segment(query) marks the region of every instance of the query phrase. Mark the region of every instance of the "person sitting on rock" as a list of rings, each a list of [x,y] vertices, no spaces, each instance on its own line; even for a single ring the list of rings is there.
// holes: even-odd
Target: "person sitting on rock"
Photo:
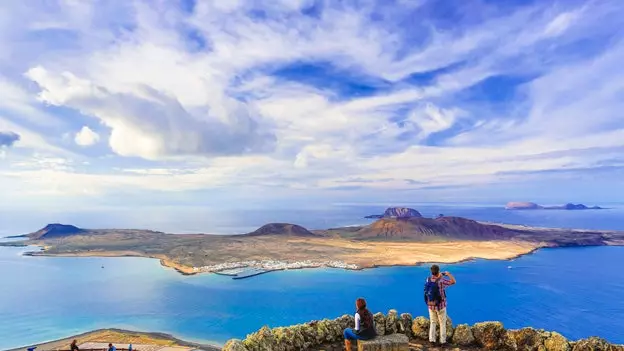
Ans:
[[[344,331],[345,345],[346,351],[351,351],[351,342],[354,340],[366,340],[373,339],[376,335],[373,316],[371,312],[366,307],[366,301],[362,298],[357,298],[356,303],[355,324],[355,329],[347,328]]]
[[[436,342],[436,326],[439,322],[440,328],[440,344],[445,344],[446,340],[447,302],[446,297],[445,288],[456,283],[456,281],[452,274],[448,272],[440,273],[440,267],[437,265],[431,265],[431,276],[428,277],[425,283],[424,292],[424,297],[428,307],[430,319],[430,323],[429,340],[432,344]]]

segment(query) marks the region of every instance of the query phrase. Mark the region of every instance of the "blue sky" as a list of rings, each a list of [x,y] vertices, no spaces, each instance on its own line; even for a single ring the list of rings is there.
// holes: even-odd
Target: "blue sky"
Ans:
[[[0,10],[0,185],[4,207],[46,208],[160,204],[231,206],[244,202],[270,206],[340,202],[489,201],[533,200],[547,203],[568,201],[619,202],[624,194],[624,30],[624,3],[620,1],[554,1],[430,0],[336,1],[288,0],[256,1],[228,0],[117,1],[35,0],[6,2]]]

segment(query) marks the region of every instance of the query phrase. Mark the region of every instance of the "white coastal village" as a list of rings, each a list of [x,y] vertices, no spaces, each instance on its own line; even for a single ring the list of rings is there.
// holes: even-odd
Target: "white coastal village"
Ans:
[[[338,261],[334,260],[330,261],[314,261],[310,260],[289,262],[274,260],[249,260],[251,261],[230,262],[199,267],[193,267],[193,272],[206,272],[228,274],[235,274],[237,269],[256,269],[269,271],[293,269],[314,268],[325,267],[355,270],[360,269],[360,267],[354,264],[349,264],[343,261]]]

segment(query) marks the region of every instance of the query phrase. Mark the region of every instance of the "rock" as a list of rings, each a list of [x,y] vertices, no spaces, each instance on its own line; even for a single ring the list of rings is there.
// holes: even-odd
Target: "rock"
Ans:
[[[409,351],[409,340],[407,336],[402,334],[390,334],[392,335],[379,336],[371,340],[359,340],[357,343],[357,347],[358,351]]]
[[[410,313],[401,313],[398,328],[398,332],[407,335],[410,339],[413,335],[412,330],[412,323],[413,319]]]
[[[244,345],[242,341],[238,339],[232,339],[228,341],[227,341],[223,348],[222,347],[222,351],[248,351],[248,350]]]
[[[397,333],[398,328],[399,320],[398,312],[396,310],[392,309],[391,308],[388,313],[385,320],[385,335],[393,334]]]
[[[467,346],[471,345],[475,343],[475,339],[472,332],[471,327],[467,324],[460,324],[455,328],[453,336],[451,339],[453,343],[462,346]]]
[[[471,329],[477,344],[487,350],[515,350],[515,344],[513,340],[509,338],[501,322],[482,322],[480,323],[476,323]]]
[[[304,323],[306,324],[301,324],[294,327],[296,334],[301,336],[302,340],[303,340],[303,344],[302,348],[305,349],[309,348],[313,345],[316,345],[316,331],[312,324],[313,323]]]
[[[353,315],[344,315],[335,319],[336,322],[340,327],[343,330],[347,328],[353,328],[355,323]]]
[[[545,351],[546,349],[544,343],[545,338],[541,332],[535,329],[531,328],[523,328],[518,330],[511,330],[507,331],[508,336],[515,342],[518,351]]]
[[[320,345],[324,343],[337,341],[341,339],[343,334],[343,331],[337,323],[328,319],[324,319],[315,323],[313,327],[315,328],[316,332],[316,345]]]
[[[265,225],[250,233],[244,234],[244,236],[255,236],[276,235],[293,236],[312,237],[319,236],[311,232],[305,228],[298,225],[286,223],[270,223]]]
[[[597,337],[590,337],[590,338],[579,340],[574,344],[572,351],[615,351],[616,348],[605,340],[601,338]]]
[[[273,336],[275,340],[274,351],[295,351],[300,349],[305,343],[304,339],[302,335],[297,333],[296,325],[292,327],[280,327],[272,329]]]
[[[390,207],[385,210],[383,217],[386,218],[403,218],[418,217],[422,217],[422,215],[416,210],[410,208],[398,207]]]
[[[247,336],[247,338],[243,341],[243,345],[247,348],[248,351],[270,351],[274,350],[275,340],[271,331],[268,326],[263,326],[260,330]]]
[[[447,340],[451,340],[453,336],[454,332],[454,330],[451,318],[447,316],[446,323],[446,328]],[[438,323],[436,326],[436,335],[439,336],[440,334],[440,327]]]
[[[374,317],[375,329],[378,336],[386,335],[385,334],[385,316],[380,312],[376,313],[375,313],[373,317]]]
[[[547,351],[570,351],[571,349],[570,345],[568,341],[565,337],[558,333],[554,332],[546,333],[545,332],[544,337],[545,337],[544,344]]]
[[[429,330],[429,320],[425,317],[421,316],[414,318],[412,325],[412,333],[415,338],[423,340],[428,340]]]

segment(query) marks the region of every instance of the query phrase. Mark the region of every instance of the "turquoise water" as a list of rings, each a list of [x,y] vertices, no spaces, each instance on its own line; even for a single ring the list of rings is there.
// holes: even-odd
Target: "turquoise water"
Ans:
[[[0,291],[0,350],[62,337],[97,328],[112,326],[131,329],[168,332],[188,339],[221,343],[230,337],[242,337],[264,325],[279,326],[350,313],[354,298],[364,295],[374,311],[385,311],[392,308],[418,315],[426,314],[422,301],[422,282],[427,272],[426,267],[394,267],[351,272],[332,269],[278,272],[238,281],[218,275],[184,276],[162,268],[156,260],[129,258],[61,258],[25,257],[17,255],[24,249],[0,248],[0,275],[4,279]],[[507,327],[531,326],[557,330],[571,338],[600,335],[613,342],[624,343],[624,281],[622,271],[624,264],[624,247],[596,247],[592,248],[548,249],[511,261],[476,261],[445,267],[455,273],[459,283],[448,290],[449,300],[449,314],[455,322],[473,323],[484,320],[502,320]]]
[[[427,273],[427,267],[391,267],[352,272],[333,269],[289,271],[267,274],[244,280],[237,280],[215,275],[183,276],[171,270],[162,268],[156,260],[133,258],[61,258],[20,256],[26,248],[0,248],[0,350],[63,337],[101,327],[114,327],[171,333],[185,339],[221,343],[232,337],[242,337],[264,325],[278,326],[352,313],[353,300],[360,295],[366,297],[373,311],[386,311],[391,308],[418,315],[427,313],[422,298],[422,282]],[[527,326],[556,330],[573,339],[597,334],[613,342],[624,343],[624,247],[593,247],[589,248],[548,249],[511,261],[475,261],[444,267],[456,274],[459,284],[449,289],[449,314],[456,323],[472,323],[484,320],[502,320],[508,328]],[[551,223],[567,223],[569,227],[587,227],[592,223],[594,228],[624,229],[622,210],[575,212],[572,218],[570,212],[490,212],[477,208],[432,207],[421,211],[428,215],[436,213],[459,214],[485,220],[557,226]],[[360,211],[367,215],[371,209],[367,208]],[[342,222],[350,219],[336,215]],[[351,208],[349,214],[359,210]]]

